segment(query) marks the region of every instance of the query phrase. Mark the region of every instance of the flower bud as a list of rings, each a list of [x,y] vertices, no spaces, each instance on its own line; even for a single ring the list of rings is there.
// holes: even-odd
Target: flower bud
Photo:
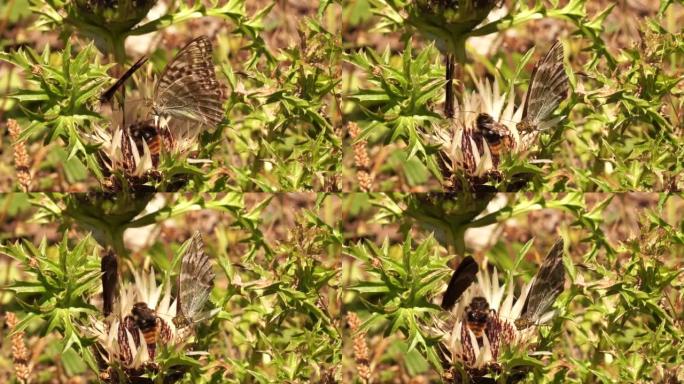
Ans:
[[[408,22],[415,26],[428,37],[435,40],[442,50],[451,50],[451,40],[464,37],[481,23],[488,16],[490,12],[497,4],[497,0],[414,0],[409,6],[408,10],[409,14]]]
[[[73,16],[78,18],[87,23],[100,28],[104,28],[116,34],[124,33],[132,28],[144,18],[152,7],[156,4],[157,0],[75,0],[76,12]]]

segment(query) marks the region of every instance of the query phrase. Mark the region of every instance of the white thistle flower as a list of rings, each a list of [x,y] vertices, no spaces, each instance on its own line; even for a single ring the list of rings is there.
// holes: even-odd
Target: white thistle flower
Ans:
[[[448,121],[447,127],[439,127],[427,138],[441,147],[441,160],[450,180],[460,169],[465,171],[466,176],[478,180],[489,174],[497,172],[501,154],[505,152],[515,154],[528,151],[536,143],[540,133],[556,125],[563,118],[552,115],[569,93],[569,80],[563,64],[564,53],[561,41],[556,41],[543,58],[537,62],[531,75],[529,87],[523,103],[516,109],[514,92],[500,92],[498,82],[481,81],[475,78],[476,92],[463,94],[463,101],[455,106],[454,118]]]
[[[112,117],[112,128],[96,127],[93,133],[88,136],[90,142],[95,145],[99,145],[102,162],[108,173],[122,172],[126,177],[144,178],[157,170],[162,152],[178,158],[187,158],[188,163],[195,164],[209,163],[209,159],[196,159],[188,158],[190,152],[197,149],[198,137],[201,132],[201,126],[193,122],[167,118],[145,119],[150,113],[150,102],[126,102],[125,113],[116,110]],[[139,84],[141,94],[145,94],[146,84]],[[126,124],[125,128],[121,125],[122,121]]]
[[[154,269],[147,273],[140,273],[134,272],[134,283],[121,284],[118,299],[112,315],[105,319],[100,319],[92,316],[88,327],[82,327],[84,333],[96,339],[96,354],[100,361],[104,363],[102,370],[106,372],[108,368],[120,369],[130,377],[142,375],[146,370],[154,368],[154,350],[150,349],[145,341],[145,334],[137,327],[127,327],[129,317],[136,303],[143,303],[149,308],[153,310],[158,319],[159,328],[156,343],[162,343],[171,348],[183,348],[192,335],[192,327],[178,328],[174,325],[173,318],[177,315],[176,302],[171,296],[171,284],[167,281],[157,286]],[[202,352],[193,351],[192,354],[202,354]]]
[[[526,150],[531,142],[525,138],[521,138],[516,126],[522,119],[523,107],[515,108],[515,94],[511,92],[501,92],[498,82],[481,81],[476,79],[476,91],[464,93],[462,102],[457,102],[455,106],[455,116],[444,126],[435,127],[434,132],[428,135],[428,139],[441,147],[440,156],[449,174],[455,174],[459,170],[465,170],[469,176],[482,177],[496,169],[498,160],[491,148],[483,136],[473,134],[476,128],[477,118],[480,114],[486,114],[492,117],[494,121],[504,125],[509,131],[512,139],[514,152]]]
[[[155,169],[150,150],[146,142],[142,141],[143,152],[141,153],[132,137],[124,132],[121,127],[117,127],[114,132],[101,128],[96,128],[95,134],[91,136],[94,140],[94,143],[100,145],[103,162],[109,173],[113,173],[120,171],[129,176],[140,177]]]
[[[527,351],[536,340],[538,326],[535,324],[523,329],[516,327],[515,320],[521,317],[532,283],[525,284],[521,289],[519,298],[515,298],[515,287],[512,283],[500,285],[498,271],[494,268],[491,274],[486,268],[478,270],[475,282],[467,288],[450,312],[447,321],[438,319],[436,330],[442,337],[442,343],[448,363],[454,367],[461,367],[472,377],[481,377],[487,374],[500,372],[502,368],[500,358],[504,350]],[[489,306],[485,309],[487,317],[479,330],[472,323],[473,303],[483,299]],[[545,323],[554,316],[555,311],[550,311],[542,316],[537,324]]]

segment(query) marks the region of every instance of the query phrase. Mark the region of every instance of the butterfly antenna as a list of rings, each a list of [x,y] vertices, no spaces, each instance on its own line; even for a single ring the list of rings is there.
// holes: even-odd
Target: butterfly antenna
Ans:
[[[148,58],[147,56],[143,56],[136,61],[117,81],[100,96],[100,102],[105,103],[110,102],[113,97],[116,93],[118,89],[122,87],[126,80],[130,78],[143,64],[147,62]],[[125,88],[122,88],[122,98],[120,108],[122,115],[122,126],[125,127],[126,126],[125,117]]]

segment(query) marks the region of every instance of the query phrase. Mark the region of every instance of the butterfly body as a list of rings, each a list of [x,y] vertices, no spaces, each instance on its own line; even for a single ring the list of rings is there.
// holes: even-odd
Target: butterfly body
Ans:
[[[516,128],[519,132],[524,133],[529,133],[534,131],[535,127],[530,120],[526,118],[522,118],[524,119],[522,120],[516,124]]]
[[[173,147],[174,143],[173,137],[169,129],[165,127],[159,127],[153,120],[149,119],[131,124],[128,129],[128,134],[135,144],[139,154],[142,154],[144,150],[143,141],[146,145],[151,155],[153,165],[158,167],[159,158],[162,151]]]
[[[143,141],[147,146],[151,155],[159,155],[162,146],[158,128],[157,128],[152,120],[145,120],[134,123],[129,126],[129,133],[135,144],[140,154],[143,153]]]
[[[143,302],[139,302],[134,304],[131,314],[136,325],[143,334],[145,342],[149,345],[156,343],[159,327],[157,314]]]
[[[147,304],[143,302],[139,302],[134,304],[130,315],[126,316],[122,324],[125,328],[132,335],[136,345],[140,345],[138,330],[143,334],[143,341],[147,347],[149,357],[153,360],[156,354],[156,346],[158,341],[167,342],[171,339],[171,331],[168,324],[161,318],[157,314],[153,309],[149,308]],[[120,338],[123,336],[120,331]]]

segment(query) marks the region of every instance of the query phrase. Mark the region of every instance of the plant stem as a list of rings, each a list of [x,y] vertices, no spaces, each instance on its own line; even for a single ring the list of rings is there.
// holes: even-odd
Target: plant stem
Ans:
[[[455,67],[452,71],[452,77],[456,78],[458,82],[458,91],[456,95],[460,104],[462,104],[465,90],[464,86],[465,82],[464,76],[465,72],[464,69],[466,62],[466,52],[465,48],[466,40],[466,36],[465,36],[455,41],[454,46],[454,51],[452,59],[454,67]]]
[[[116,35],[112,34],[110,38],[111,46],[111,51],[114,56],[116,62],[121,66],[125,65],[126,61],[125,44],[126,35],[124,34],[120,35]]]
[[[125,227],[118,226],[114,228],[111,228],[110,235],[110,243],[118,259],[120,260],[128,255],[128,253],[124,245],[123,236],[124,231]]]

